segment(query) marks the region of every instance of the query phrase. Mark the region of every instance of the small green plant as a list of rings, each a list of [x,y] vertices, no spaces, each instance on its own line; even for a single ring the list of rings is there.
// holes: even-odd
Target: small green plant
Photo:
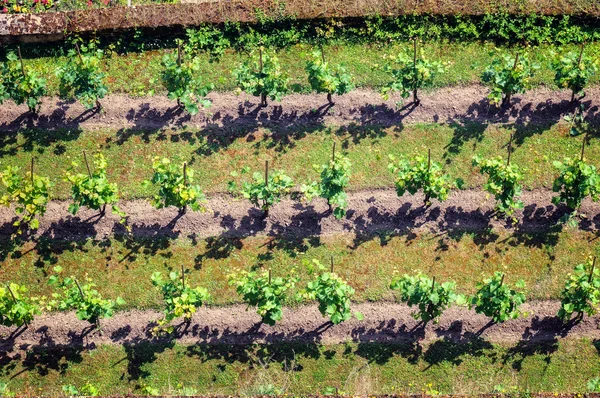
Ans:
[[[561,293],[561,307],[557,315],[563,322],[570,321],[573,313],[577,313],[576,321],[583,319],[584,314],[591,316],[597,312],[597,308],[600,303],[600,271],[596,267],[596,259],[595,257],[586,264],[580,264],[575,267],[574,272],[568,275],[564,288]]]
[[[493,323],[500,323],[510,319],[516,319],[522,314],[518,307],[525,302],[525,295],[521,292],[516,291],[504,283],[505,274],[501,272],[495,272],[492,277],[484,280],[483,283],[478,283],[477,288],[478,289],[474,296],[470,299],[470,307],[475,309],[476,313],[481,313],[492,318]],[[514,285],[519,289],[525,289],[524,281],[520,280]]]
[[[417,48],[417,40],[415,37],[414,41],[412,57],[406,53],[401,53],[391,59],[395,66],[385,65],[384,70],[392,75],[392,81],[383,87],[382,92],[383,98],[387,100],[391,91],[399,91],[402,98],[408,98],[412,92],[414,104],[419,104],[420,100],[418,97],[418,89],[425,87],[436,75],[444,73],[444,67],[441,63],[425,59],[422,50],[419,58]]]
[[[502,214],[513,215],[515,210],[519,209],[523,209],[523,201],[516,199],[521,195],[522,187],[520,183],[524,178],[518,166],[510,163],[510,155],[506,164],[501,157],[485,159],[479,156],[474,156],[472,162],[473,166],[480,168],[481,174],[488,174],[488,180],[484,185],[484,189],[488,192],[494,195],[496,202],[496,210]]]
[[[81,102],[84,107],[89,110],[95,108],[100,109],[101,107],[99,100],[107,94],[108,88],[104,82],[105,74],[100,71],[100,63],[103,56],[103,51],[99,49],[95,50],[93,45],[83,46],[81,48],[75,43],[76,49],[68,52],[68,60],[65,66],[57,69],[56,74],[60,80],[59,92],[62,98],[70,98],[74,97]]]
[[[261,173],[255,172],[251,182],[244,181],[239,189],[234,181],[229,181],[229,190],[233,192],[239,191],[245,199],[249,199],[254,206],[260,206],[264,213],[264,217],[268,217],[270,208],[276,203],[280,202],[284,196],[288,194],[294,185],[292,179],[286,175],[280,170],[276,170],[271,173],[269,171],[268,161],[265,162],[265,173],[264,178]],[[248,173],[248,169],[243,168],[242,174]],[[232,176],[237,176],[238,174],[234,172]]]
[[[297,277],[289,276],[272,278],[270,270],[263,273],[243,271],[229,275],[229,284],[235,286],[236,290],[242,297],[249,307],[257,307],[257,312],[261,317],[263,322],[269,325],[273,325],[278,321],[282,319],[282,307],[288,290],[293,288],[298,281]]]
[[[56,275],[50,275],[48,282],[50,285],[60,288],[62,293],[53,293],[51,301],[47,304],[49,309],[55,309],[63,311],[74,310],[78,319],[87,321],[99,328],[100,318],[109,318],[113,316],[116,307],[124,305],[125,301],[119,296],[116,300],[104,299],[100,293],[95,288],[96,286],[91,279],[86,277],[86,283],[82,284],[74,277],[65,277],[61,279]],[[58,274],[62,273],[62,268],[58,266],[53,269]]]
[[[210,62],[220,59],[224,54],[226,49],[231,46],[230,40],[225,37],[222,29],[217,28],[211,24],[208,24],[197,27],[196,29],[186,29],[187,41],[184,46],[185,53],[196,57],[201,52],[207,52],[210,56]]]
[[[162,60],[162,65],[163,69],[160,76],[163,83],[168,92],[168,97],[173,100],[177,100],[177,104],[180,108],[182,105],[189,114],[194,115],[199,112],[199,105],[207,108],[211,106],[212,102],[206,98],[209,92],[213,90],[214,85],[204,82],[201,76],[201,72],[200,63],[198,58],[182,54],[181,41],[178,41],[178,46],[177,53],[165,54]]]
[[[576,211],[580,206],[583,199],[589,196],[594,201],[600,200],[600,175],[597,170],[596,167],[585,162],[584,157],[585,141],[587,137],[584,138],[580,160],[567,157],[562,162],[556,161],[553,162],[554,167],[560,172],[554,181],[553,186],[553,191],[560,194],[552,198],[552,202],[556,205],[565,203],[569,209]]]
[[[351,76],[345,70],[342,66],[336,68],[332,68],[329,63],[325,61],[325,57],[322,47],[320,53],[316,51],[312,53],[313,59],[307,61],[306,68],[309,82],[313,91],[327,94],[327,99],[330,105],[334,105],[332,98],[332,94],[342,95],[351,91],[354,87]]]
[[[197,309],[210,299],[207,289],[199,287],[193,288],[186,284],[185,275],[185,271],[182,266],[182,273],[170,272],[168,280],[164,280],[160,272],[154,272],[151,277],[152,284],[160,290],[165,304],[164,312],[165,316],[159,323],[159,327],[154,332],[162,330],[164,326],[168,324],[176,318],[183,317],[185,322],[189,323]],[[173,327],[166,327],[164,330],[170,333],[174,331]]]
[[[259,47],[259,57],[258,61],[246,61],[235,70],[234,69],[233,74],[241,91],[260,97],[260,107],[267,107],[267,97],[273,100],[280,101],[283,95],[287,93],[288,89],[287,85],[288,81],[287,77],[282,71],[277,57],[263,52],[263,48]]]
[[[180,209],[180,213],[184,213],[188,207],[195,211],[205,211],[206,209],[203,204],[206,203],[206,198],[199,185],[193,185],[194,173],[190,168],[189,170],[185,161],[180,167],[176,166],[167,158],[154,157],[152,166],[154,173],[152,179],[144,182],[145,187],[154,184],[159,186],[158,194],[154,196],[152,203],[157,209],[173,206]]]
[[[582,44],[579,53],[572,51],[557,57],[551,65],[555,71],[555,76],[554,80],[558,87],[572,90],[571,102],[574,102],[577,95],[583,98],[585,95],[584,90],[588,83],[590,78],[598,71],[598,61],[590,56],[584,54],[584,44]]]
[[[24,286],[10,282],[4,287],[0,287],[0,324],[9,327],[15,326],[19,327],[30,324],[35,316],[41,314],[40,303],[40,299],[27,296],[28,289]]]
[[[323,316],[328,317],[333,324],[338,324],[351,318],[350,300],[356,291],[351,287],[339,276],[333,271],[333,257],[332,259],[330,272],[322,272],[327,270],[318,260],[314,260],[309,267],[309,273],[321,272],[314,281],[309,282],[306,289],[303,294],[304,298],[317,301],[319,305],[319,310]],[[357,319],[362,320],[363,318],[362,314],[357,312],[355,315]]]
[[[452,187],[461,187],[463,181],[459,179],[452,182],[449,176],[443,173],[442,165],[437,162],[431,162],[431,154],[429,150],[427,158],[420,156],[416,156],[410,160],[402,157],[396,161],[395,156],[389,155],[390,161],[388,168],[395,176],[395,185],[398,196],[404,195],[406,191],[413,195],[421,188],[425,195],[424,203],[427,206],[431,205],[430,199],[434,198],[442,201],[447,199],[449,191]]]
[[[526,54],[516,53],[515,57],[505,54],[495,58],[482,75],[482,81],[491,86],[491,91],[488,97],[493,104],[501,104],[502,107],[509,105],[511,96],[517,93],[525,93],[531,86],[531,80],[539,66],[531,62]]]
[[[74,385],[62,385],[62,391],[69,396],[85,397],[96,396],[100,396],[100,393],[97,387],[96,387],[90,383],[87,383],[79,389]]]
[[[347,200],[347,195],[345,190],[349,184],[350,173],[349,171],[351,165],[349,159],[340,155],[335,153],[335,144],[334,142],[332,157],[328,163],[320,166],[312,165],[316,170],[320,172],[321,182],[312,182],[301,187],[301,190],[308,201],[312,200],[315,196],[320,196],[326,199],[330,210],[338,220],[345,216],[348,205]]]
[[[100,210],[100,216],[105,216],[107,205],[111,205],[113,213],[119,215],[123,224],[127,215],[115,204],[119,201],[118,190],[116,183],[109,183],[107,176],[107,167],[108,163],[103,155],[99,153],[94,155],[93,166],[93,172],[91,168],[85,152],[83,152],[84,161],[87,170],[87,174],[81,173],[71,173],[80,165],[73,161],[71,168],[65,172],[64,180],[72,184],[71,191],[73,202],[68,209],[70,213],[74,215],[83,206],[93,210]]]
[[[21,56],[20,48],[18,48],[18,56],[13,52],[7,53],[7,62],[0,63],[0,105],[4,100],[11,99],[17,104],[26,104],[31,113],[36,113],[41,102],[42,97],[46,94],[46,88],[47,84],[46,79],[39,77],[37,73],[29,70],[26,70]]]
[[[600,393],[600,377],[596,377],[588,381],[587,386],[589,392],[596,393]]]
[[[32,158],[30,171],[24,179],[20,174],[20,168],[9,166],[0,173],[0,178],[6,189],[7,193],[0,198],[0,205],[10,206],[12,202],[16,204],[15,213],[22,215],[21,219],[16,221],[13,225],[19,228],[19,233],[25,232],[25,227],[34,230],[39,228],[39,221],[37,217],[44,215],[50,198],[49,191],[51,184],[47,177],[40,177],[34,173],[34,161]]]
[[[391,289],[399,291],[401,301],[407,303],[410,307],[417,306],[419,310],[412,314],[415,319],[419,319],[426,323],[433,320],[435,323],[445,310],[453,303],[463,305],[466,301],[464,296],[455,293],[455,282],[445,282],[440,284],[420,272],[413,276],[405,274],[401,277],[394,278],[390,286]]]

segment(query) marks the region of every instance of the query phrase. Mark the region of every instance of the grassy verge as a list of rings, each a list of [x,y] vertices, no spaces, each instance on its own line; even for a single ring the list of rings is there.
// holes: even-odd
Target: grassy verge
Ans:
[[[581,393],[587,390],[587,382],[600,373],[599,343],[586,340],[561,340],[542,344],[520,343],[514,346],[491,345],[483,340],[459,344],[441,340],[430,345],[389,345],[366,343],[331,346],[306,345],[258,346],[219,346],[215,347],[167,345],[142,343],[120,346],[101,346],[91,350],[72,348],[49,352],[31,350],[22,358],[5,360],[0,381],[6,383],[9,391],[32,395],[55,396],[62,393],[62,385],[73,385],[79,388],[89,383],[105,395],[124,395],[128,393],[183,395],[266,395],[287,393],[292,396],[338,392],[349,395],[360,395],[405,393],[410,394],[456,394],[549,392],[560,393]]]
[[[492,59],[493,44],[482,43],[433,42],[423,44],[422,48],[425,56],[431,60],[437,60],[448,64],[448,72],[435,78],[432,87],[478,83],[482,73]],[[159,77],[162,57],[168,50],[156,50],[122,55],[113,55],[104,62],[109,91],[115,93],[126,93],[137,96],[146,95],[149,91],[164,92]],[[403,42],[388,44],[343,44],[325,47],[328,61],[334,64],[343,64],[354,77],[357,87],[379,88],[389,81],[389,76],[381,70],[386,56],[393,55],[403,51],[412,51],[412,44]],[[211,63],[208,54],[201,55],[201,74],[206,80],[214,83],[217,91],[235,90],[236,85],[231,73],[249,55],[228,50],[220,62]],[[279,51],[280,63],[290,78],[290,83],[294,91],[305,92],[310,91],[305,70],[305,61],[310,58],[313,47],[306,44],[299,44]],[[542,66],[533,80],[534,85],[542,84],[553,87],[554,74],[550,67],[550,60],[554,58],[551,52],[556,51],[556,46],[542,45],[531,49],[532,59]],[[26,61],[26,65],[35,69],[49,79],[49,93],[58,94],[58,80],[54,73],[57,68],[66,61],[64,57],[42,57]],[[597,54],[600,50],[600,43],[587,45],[586,53]],[[578,50],[576,45],[565,45],[563,51]],[[600,81],[595,76],[590,84],[596,84]],[[513,48],[504,51],[514,52]]]
[[[253,237],[238,239],[219,237],[200,240],[183,238],[171,241],[165,239],[131,240],[113,240],[78,242],[53,242],[29,243],[6,258],[0,271],[0,280],[9,280],[27,285],[33,295],[48,295],[52,292],[46,282],[53,265],[60,265],[66,274],[80,278],[87,273],[98,285],[99,290],[108,297],[122,296],[127,302],[127,308],[145,308],[162,306],[159,292],[151,286],[150,276],[155,271],[167,272],[178,269],[182,263],[191,271],[188,281],[209,289],[214,304],[229,304],[240,300],[234,289],[227,285],[227,274],[236,269],[273,269],[275,275],[282,275],[295,269],[302,280],[298,288],[302,288],[311,277],[305,264],[315,258],[327,263],[333,254],[337,272],[355,288],[357,301],[394,299],[388,287],[395,273],[411,273],[417,269],[435,276],[440,280],[453,279],[462,293],[473,293],[477,282],[499,269],[507,273],[507,283],[522,279],[526,280],[528,299],[548,299],[557,298],[567,275],[575,265],[584,261],[589,255],[600,255],[600,242],[597,235],[585,231],[567,230],[534,234],[480,233],[466,233],[452,232],[442,235],[418,234],[410,233],[394,236],[383,232],[375,236],[346,236],[314,237],[298,240],[281,237]]]
[[[122,199],[148,197],[153,194],[152,188],[142,188],[142,180],[152,178],[151,160],[155,155],[188,161],[195,172],[195,179],[207,193],[226,191],[231,171],[239,171],[247,165],[254,170],[262,170],[267,159],[275,168],[282,168],[299,184],[318,177],[317,173],[306,165],[325,163],[330,156],[333,141],[340,143],[352,163],[350,190],[393,186],[393,176],[387,169],[389,154],[401,155],[427,154],[427,148],[431,148],[433,159],[445,162],[447,172],[453,177],[462,177],[468,187],[480,187],[484,182],[483,176],[470,165],[473,154],[487,156],[506,155],[506,148],[511,132],[516,136],[512,161],[525,169],[525,188],[551,187],[556,173],[551,161],[560,160],[565,156],[579,156],[582,137],[570,137],[566,123],[542,126],[464,124],[452,123],[447,124],[421,124],[384,128],[369,126],[337,127],[333,126],[297,127],[274,131],[253,127],[242,130],[229,130],[227,137],[222,135],[223,130],[195,131],[191,130],[139,131],[28,131],[5,135],[0,141],[0,164],[4,167],[13,164],[27,169],[33,155],[36,159],[36,170],[56,184],[51,193],[54,198],[69,198],[71,188],[62,180],[65,171],[74,160],[80,163],[80,171],[85,173],[82,157],[82,150],[103,152],[109,163],[108,177],[119,184]],[[593,162],[600,157],[600,141],[593,139],[586,148],[587,158]]]

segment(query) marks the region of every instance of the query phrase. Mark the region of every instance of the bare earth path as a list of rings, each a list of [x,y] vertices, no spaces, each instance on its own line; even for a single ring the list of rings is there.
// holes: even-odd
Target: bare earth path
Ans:
[[[307,95],[295,94],[284,97],[281,103],[273,102],[266,108],[259,108],[256,98],[244,95],[237,96],[231,93],[212,93],[208,96],[213,100],[213,106],[209,110],[192,117],[176,108],[176,104],[165,96],[134,98],[123,95],[111,95],[102,100],[103,112],[86,112],[79,103],[61,101],[56,98],[45,98],[38,116],[28,115],[26,105],[17,106],[10,101],[2,105],[0,115],[0,131],[13,131],[27,127],[35,127],[47,129],[66,128],[109,128],[158,129],[164,127],[223,128],[220,132],[227,135],[232,129],[265,126],[291,127],[306,124],[361,124],[394,125],[419,122],[461,122],[471,121],[495,123],[545,123],[558,122],[565,115],[573,112],[574,106],[570,102],[570,93],[563,91],[555,91],[542,87],[514,97],[511,109],[503,110],[490,106],[486,96],[490,90],[478,84],[464,87],[449,87],[422,94],[421,106],[415,107],[408,101],[403,108],[396,108],[397,96],[385,102],[377,91],[364,89],[356,90],[341,97],[335,97],[336,106],[329,108],[324,95],[311,94]],[[583,101],[586,106],[588,121],[599,122],[600,86],[586,90],[587,94]]]
[[[214,308],[200,308],[187,328],[181,324],[173,337],[181,344],[239,344],[295,342],[325,344],[335,344],[344,342],[429,343],[440,339],[461,343],[480,341],[491,343],[532,343],[553,341],[567,337],[600,339],[600,317],[585,318],[578,324],[564,324],[555,317],[560,303],[553,301],[527,303],[522,308],[529,315],[525,318],[508,321],[502,324],[490,325],[488,318],[463,308],[450,308],[443,315],[437,325],[430,323],[425,327],[411,317],[411,309],[404,305],[387,302],[355,304],[353,310],[362,312],[366,319],[359,321],[353,318],[339,325],[333,325],[320,315],[316,305],[303,306],[293,309],[285,308],[283,319],[274,326],[260,324],[260,318],[252,308],[248,310],[242,305]],[[60,313],[40,316],[26,329],[12,337],[7,337],[15,330],[0,326],[0,350],[7,352],[44,347],[85,346],[92,347],[102,344],[139,344],[145,342],[159,343],[162,339],[152,338],[150,331],[156,321],[161,318],[161,313],[153,311],[118,312],[113,318],[102,321],[102,333],[90,329],[88,322],[78,321],[74,313]]]
[[[418,194],[413,196],[407,194],[399,199],[394,189],[383,189],[352,192],[348,196],[349,207],[347,216],[339,221],[329,214],[325,200],[316,200],[308,205],[289,199],[274,206],[267,220],[263,219],[262,212],[245,200],[235,199],[228,195],[218,195],[210,198],[207,205],[209,210],[205,213],[189,211],[181,217],[175,208],[157,210],[147,201],[140,200],[120,203],[121,208],[128,214],[128,222],[135,237],[149,238],[162,236],[172,238],[191,236],[198,238],[220,235],[239,237],[258,235],[281,235],[297,237],[306,237],[342,233],[359,235],[368,235],[377,231],[402,232],[437,232],[450,230],[471,231],[485,231],[491,227],[508,228],[520,232],[540,232],[555,227],[567,209],[554,207],[550,200],[555,194],[547,190],[524,191],[522,198],[526,207],[517,216],[518,223],[514,226],[506,220],[496,220],[490,217],[495,203],[485,192],[477,190],[454,191],[443,203],[436,202],[428,209],[423,208],[423,196]],[[98,219],[97,212],[83,209],[74,217],[67,210],[69,202],[57,201],[49,204],[46,215],[42,217],[37,235],[47,238],[78,240],[89,238],[105,238],[115,234],[125,233],[124,227],[119,224],[119,219],[108,211],[105,217]],[[580,218],[579,227],[585,230],[600,231],[600,204],[585,200],[579,212]],[[13,230],[14,210],[0,207],[0,238],[8,239]]]

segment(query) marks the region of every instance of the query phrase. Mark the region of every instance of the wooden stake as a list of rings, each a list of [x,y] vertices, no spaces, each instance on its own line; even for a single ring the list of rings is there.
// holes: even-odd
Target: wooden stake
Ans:
[[[504,105],[510,105],[511,93],[508,93],[504,99],[503,104]],[[515,57],[515,61],[512,70],[514,71],[516,68],[517,67],[520,55],[520,54],[521,53],[517,52]]]
[[[263,56],[262,47],[260,47],[259,50],[259,57],[260,73],[262,76],[264,68],[263,63]],[[260,106],[262,107],[266,107],[267,105],[267,96],[265,93],[261,93],[261,102]]]
[[[75,45],[78,56],[80,63],[83,64],[82,54],[81,56],[81,54],[79,45],[76,42]]]
[[[184,266],[185,265],[181,264],[181,274],[182,282],[182,286],[185,290],[185,271]]]
[[[330,261],[331,265],[330,263],[330,272],[333,273],[334,271],[334,260],[333,256],[331,256]]]
[[[269,174],[268,175],[269,168],[269,163],[267,159],[265,162],[265,187],[268,188],[269,184],[269,178],[268,180]],[[268,217],[269,211],[268,206],[264,212],[264,216],[265,218]],[[263,205],[266,204],[266,200],[267,199],[263,200]]]
[[[187,162],[184,162],[183,167],[183,171],[184,185],[186,186],[188,185],[187,176]]]
[[[336,142],[333,143],[332,156],[332,161],[335,161],[335,156]]]
[[[593,275],[595,267],[596,262],[596,258],[594,255],[593,259],[592,266],[589,277],[588,282],[589,283],[591,283],[593,278]]]
[[[85,299],[85,295],[77,279],[74,279],[75,282],[82,298]]]
[[[31,161],[30,173],[31,175],[31,182],[33,186],[34,180],[34,159],[32,156]]]
[[[90,179],[92,178],[92,174],[90,168],[87,158],[86,152],[84,149],[83,153],[84,159],[88,173]]]
[[[512,149],[513,133],[510,134],[510,139],[508,144],[508,148],[507,165],[508,167],[510,164]]]
[[[20,46],[17,46],[18,54],[21,66],[22,75],[25,76],[25,72],[24,65],[22,57],[21,50]]]
[[[271,285],[272,279],[272,273],[271,269],[269,269],[268,274],[268,284]]]
[[[12,297],[13,300],[16,304],[17,300],[16,297],[10,286],[10,284],[7,284],[7,288]]]
[[[589,131],[584,135],[583,139],[581,153],[580,160],[583,161],[584,159],[584,154],[586,142],[587,137],[589,133]]]
[[[432,149],[428,148],[428,165],[427,169],[428,171],[430,170],[431,162],[431,150]]]
[[[325,58],[324,51],[322,43],[321,42],[320,46],[322,61],[323,64],[327,63],[326,62]]]
[[[503,272],[500,284],[500,288],[502,286],[504,281],[505,275]]]
[[[413,44],[414,55],[413,53],[413,71],[414,75],[413,78],[413,101],[416,105],[419,102],[417,94],[417,68],[416,64],[417,56],[417,38],[415,35],[414,39]]]
[[[431,291],[433,292],[435,287],[435,283],[436,277],[434,276],[432,280],[432,282]]]

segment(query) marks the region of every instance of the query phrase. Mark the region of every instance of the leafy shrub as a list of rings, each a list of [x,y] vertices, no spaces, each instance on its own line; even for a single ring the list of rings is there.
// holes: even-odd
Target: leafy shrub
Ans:
[[[282,71],[277,57],[263,52],[262,46],[259,50],[259,60],[246,61],[232,72],[238,84],[239,89],[254,96],[259,96],[261,99],[261,106],[267,106],[267,97],[273,100],[280,101],[282,97],[288,90],[288,78]]]
[[[33,160],[32,166],[30,171],[25,178],[19,175],[20,168],[9,166],[0,174],[0,178],[8,193],[0,197],[0,205],[10,206],[14,202],[16,206],[15,210],[17,214],[23,215],[21,219],[16,221],[13,225],[19,227],[19,233],[24,231],[23,226],[34,230],[39,228],[39,221],[37,217],[45,214],[47,205],[50,199],[49,192],[49,187],[52,185],[47,177],[41,177],[33,173]]]
[[[193,56],[199,55],[200,52],[206,52],[210,54],[210,61],[219,60],[224,54],[225,50],[231,46],[230,40],[224,36],[223,30],[208,24],[200,26],[195,29],[186,29],[187,41],[184,46],[185,52]]]
[[[383,98],[387,100],[391,91],[399,91],[402,98],[408,98],[412,92],[414,104],[418,104],[420,101],[417,94],[417,90],[424,87],[429,84],[436,75],[444,73],[444,67],[440,62],[426,60],[421,49],[419,58],[417,55],[416,42],[415,43],[414,53],[412,56],[405,53],[401,53],[391,59],[395,66],[388,64],[384,66],[384,70],[392,75],[392,81],[383,87],[382,92]]]
[[[522,314],[518,307],[525,302],[525,295],[521,292],[516,291],[504,283],[504,273],[500,272],[495,272],[493,276],[477,284],[477,291],[470,301],[470,308],[474,307],[476,312],[484,314],[492,319],[496,323],[500,323],[510,319],[516,319]],[[525,285],[523,280],[519,280],[515,286],[520,289],[524,289]]]
[[[84,397],[97,396],[101,395],[98,388],[90,383],[87,383],[79,389],[74,385],[62,385],[62,391],[70,396],[80,396]]]
[[[86,109],[101,108],[99,100],[107,94],[108,88],[104,82],[105,74],[100,71],[100,62],[103,56],[103,51],[98,49],[94,50],[94,44],[89,44],[91,45],[79,47],[75,50],[71,49],[67,54],[68,60],[65,66],[57,69],[56,74],[60,79],[59,91],[62,98],[70,98],[75,97]]]
[[[598,61],[591,57],[583,54],[584,48],[582,45],[580,52],[569,52],[558,57],[551,65],[555,71],[555,76],[554,80],[558,87],[563,88],[569,88],[572,92],[572,96],[571,101],[574,101],[576,95],[584,95],[584,89],[587,85],[590,79],[598,70]]]
[[[552,202],[556,205],[564,203],[572,210],[577,210],[580,206],[583,199],[589,196],[592,200],[597,201],[600,199],[600,175],[595,166],[588,164],[583,160],[566,157],[563,162],[555,161],[552,163],[559,170],[559,175],[555,180],[553,184],[553,192],[559,192],[559,196],[552,197]]]
[[[452,187],[462,187],[462,180],[457,180],[453,183],[449,176],[443,173],[442,165],[438,162],[431,162],[430,157],[416,156],[409,160],[402,156],[397,162],[394,156],[390,156],[390,162],[387,168],[396,176],[395,185],[398,196],[402,196],[407,191],[412,195],[416,194],[419,189],[422,189],[425,195],[424,204],[431,205],[430,199],[434,198],[442,201],[447,199],[449,191]]]
[[[91,170],[84,152],[85,162],[88,174],[80,173],[74,174],[70,172],[80,166],[75,162],[72,163],[72,167],[65,172],[65,181],[72,183],[71,194],[74,202],[70,205],[68,210],[72,214],[76,214],[80,207],[84,206],[94,210],[100,210],[101,215],[105,214],[107,205],[112,205],[112,212],[120,216],[123,223],[126,216],[116,204],[119,201],[117,183],[108,183],[107,173],[106,169],[108,164],[104,156],[99,153],[94,155],[93,166],[93,172]]]
[[[521,54],[517,53],[516,57],[506,54],[494,59],[484,72],[482,76],[482,81],[491,86],[491,91],[488,97],[493,104],[509,105],[512,94],[525,93],[531,86],[530,80],[540,66],[531,62],[526,54]]]
[[[338,154],[334,153],[331,160],[326,164],[320,166],[312,165],[316,170],[320,171],[321,181],[304,185],[300,188],[309,202],[314,196],[321,196],[327,200],[330,210],[333,209],[333,213],[336,218],[340,219],[344,217],[348,206],[347,199],[347,195],[345,191],[349,183],[349,179],[350,175],[349,170],[351,165],[349,159]]]
[[[78,319],[87,321],[98,326],[101,318],[109,318],[113,316],[116,307],[124,305],[125,301],[119,296],[116,300],[104,299],[100,293],[95,288],[96,286],[91,279],[86,277],[86,283],[82,285],[73,277],[66,277],[59,281],[58,275],[51,275],[49,279],[49,284],[60,288],[62,293],[52,293],[52,299],[49,303],[49,308],[63,311],[74,310]],[[53,269],[59,274],[63,269],[58,266]]]
[[[333,106],[332,94],[342,95],[351,91],[354,87],[351,77],[341,65],[336,68],[332,68],[328,62],[326,62],[322,50],[320,55],[317,51],[312,53],[313,59],[307,61],[306,68],[308,76],[308,80],[311,86],[312,90],[318,93],[326,93],[328,101]]]
[[[406,274],[401,277],[394,278],[390,286],[391,289],[399,291],[401,301],[406,303],[411,307],[418,306],[418,311],[412,314],[415,319],[420,319],[424,322],[428,322],[432,320],[435,322],[452,303],[456,303],[460,305],[465,304],[465,297],[455,293],[455,282],[446,282],[440,284],[421,273],[411,276]]]
[[[195,116],[199,111],[199,105],[208,108],[213,104],[209,99],[205,98],[208,94],[214,88],[214,84],[205,83],[202,78],[200,72],[200,63],[199,58],[190,56],[186,54],[182,56],[180,46],[177,53],[164,54],[162,61],[162,65],[163,69],[160,75],[163,84],[168,91],[168,97],[173,100],[177,100],[178,107],[183,105],[187,112]]]
[[[18,285],[11,282],[5,287],[0,287],[0,324],[9,327],[15,326],[19,327],[31,323],[35,316],[40,314],[41,310],[39,304],[39,298],[31,297],[27,295],[28,289],[24,286]]]
[[[304,293],[304,297],[318,302],[320,311],[322,315],[328,317],[333,324],[338,324],[351,318],[350,300],[356,291],[347,284],[344,280],[331,270],[330,272],[323,272],[313,281],[309,282]],[[318,271],[323,271],[327,269],[317,260],[312,260]],[[356,312],[357,319],[362,320],[362,314]]]
[[[176,272],[169,273],[169,280],[164,280],[160,272],[154,272],[151,277],[152,284],[160,290],[165,304],[164,314],[165,318],[159,322],[160,326],[166,325],[176,318],[183,317],[186,322],[189,322],[193,316],[197,308],[203,305],[210,297],[206,289],[200,287],[192,288],[185,284],[185,276]],[[172,327],[166,330],[172,332]]]
[[[270,209],[274,204],[280,202],[284,196],[288,194],[294,185],[292,179],[286,175],[280,170],[275,170],[269,174],[268,169],[268,161],[265,170],[265,176],[258,172],[254,172],[251,182],[246,181],[242,182],[239,192],[255,206],[260,206],[264,213],[267,218]],[[234,192],[238,190],[236,183],[232,181],[229,184],[229,190]],[[248,172],[248,169],[243,169],[242,174]],[[238,176],[235,172],[231,176]]]
[[[588,391],[593,393],[596,392],[596,393],[600,392],[600,377],[596,377],[588,381],[587,385]]]
[[[561,307],[557,315],[564,321],[570,321],[573,313],[578,313],[576,320],[581,320],[585,314],[592,316],[597,312],[597,308],[600,303],[600,270],[595,267],[595,259],[585,264],[580,264],[576,266],[573,273],[569,274],[566,282],[561,294]]]
[[[192,185],[194,178],[194,174],[193,170],[187,168],[187,164],[183,163],[181,167],[174,166],[169,159],[164,158],[154,157],[152,166],[154,171],[152,180],[143,182],[146,187],[151,183],[159,186],[158,194],[153,197],[152,204],[158,209],[171,206],[177,207],[183,212],[188,206],[194,211],[205,211],[203,204],[207,200],[199,185]]]
[[[480,168],[482,174],[488,174],[488,180],[484,185],[485,190],[494,195],[496,202],[496,210],[504,214],[512,215],[516,209],[523,209],[523,202],[515,198],[521,195],[522,189],[520,182],[524,178],[517,165],[511,164],[506,164],[501,157],[489,159],[484,159],[476,155],[473,159],[473,166]]]
[[[4,100],[11,99],[17,104],[27,104],[30,112],[35,113],[41,103],[41,99],[46,93],[46,79],[39,77],[37,73],[24,68],[22,60],[13,52],[7,53],[7,62],[0,63],[0,105]]]
[[[236,287],[236,291],[240,294],[249,307],[257,307],[257,312],[261,317],[263,322],[269,325],[273,325],[278,321],[282,319],[282,307],[288,290],[294,288],[299,278],[289,276],[272,278],[270,270],[261,273],[255,272],[241,271],[240,273],[236,273],[229,275],[229,284]]]

